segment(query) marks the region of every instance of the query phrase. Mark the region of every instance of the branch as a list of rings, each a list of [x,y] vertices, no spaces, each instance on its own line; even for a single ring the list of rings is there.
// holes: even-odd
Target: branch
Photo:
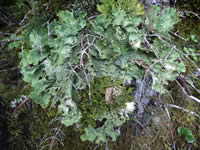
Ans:
[[[29,10],[28,12],[20,22],[19,25],[21,25],[25,20],[28,16],[33,10]]]
[[[7,42],[8,43],[16,41],[20,41],[22,39],[9,39],[7,40],[0,40],[0,44],[2,42]]]
[[[15,107],[14,113],[15,113],[26,103],[29,99],[29,97],[26,97],[17,107],[16,109]]]
[[[196,13],[192,11],[185,11],[183,12],[189,13],[194,15],[199,19],[200,19],[200,15],[199,15]]]
[[[184,82],[193,88],[196,92],[200,94],[200,90],[195,87],[196,86],[191,83],[186,80],[188,79],[185,79],[183,75],[179,74],[180,77],[182,78]]]
[[[189,96],[188,97],[197,102],[200,103],[200,100],[197,98],[191,95]]]
[[[1,35],[10,35],[12,34],[8,33],[0,32]]]
[[[175,82],[177,83],[184,93],[184,94],[193,100],[200,104],[200,100],[192,95],[188,92],[185,90],[185,86],[184,88],[177,79],[169,72],[168,73],[169,75],[174,78]]]
[[[18,69],[15,67],[10,69],[4,70],[0,70],[0,72],[6,72],[16,70]]]
[[[169,33],[171,33],[177,37],[187,42],[188,41],[181,36],[176,33],[179,31],[175,32],[169,31]]]
[[[193,62],[188,56],[189,55],[187,55],[183,52],[177,48],[176,47],[176,46],[171,44],[165,40],[158,34],[156,32],[155,36],[159,38],[161,41],[174,49],[178,52],[180,53],[188,59],[197,69],[198,70],[200,70],[200,68],[196,65],[197,64]]]
[[[22,30],[22,29],[26,28],[29,24],[26,24],[24,25],[18,29],[15,33],[16,34]]]
[[[175,108],[182,110],[189,113],[198,117],[200,117],[200,115],[195,112],[189,110],[179,106],[171,104],[169,104],[165,105],[168,107]]]

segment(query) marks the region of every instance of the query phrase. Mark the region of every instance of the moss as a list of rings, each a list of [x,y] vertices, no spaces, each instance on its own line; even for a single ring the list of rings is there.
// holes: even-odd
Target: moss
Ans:
[[[184,112],[178,109],[172,108],[168,108],[171,118],[171,122],[169,119],[165,110],[156,106],[152,105],[148,105],[145,111],[144,115],[144,119],[139,122],[144,126],[144,128],[140,126],[137,122],[130,121],[124,125],[121,129],[121,133],[122,133],[118,139],[117,143],[109,142],[109,149],[114,150],[129,149],[134,148],[135,150],[148,149],[157,149],[172,150],[172,143],[174,142],[177,150],[188,149],[196,150],[199,149],[198,141],[200,141],[200,131],[199,129],[200,119],[186,112]],[[172,82],[170,88],[171,92],[174,99],[174,104],[167,95],[161,97],[162,103],[171,103],[199,113],[200,109],[196,103],[189,99],[184,95],[182,91],[175,82]],[[195,143],[191,145],[186,142],[184,138],[179,136],[177,132],[177,127],[182,126],[191,130],[195,138]],[[157,104],[161,102],[156,101]]]
[[[190,13],[185,13],[186,17],[187,18],[182,18],[180,22],[176,25],[175,26],[176,31],[179,31],[179,34],[184,37],[188,37],[193,34],[194,35],[199,38],[200,38],[200,19],[199,19],[194,15]],[[176,3],[176,8],[180,11],[191,11],[198,14],[199,13],[199,9],[200,1],[196,0],[189,0],[191,1],[185,0],[178,0]]]
[[[45,11],[48,11],[50,13],[55,14],[62,10],[64,10],[66,5],[66,1],[64,0],[50,0],[52,1],[46,0],[39,0],[38,2],[42,4],[40,5],[43,5],[47,4],[48,5],[48,9]]]
[[[170,111],[170,115],[173,123],[174,133],[174,137],[177,147],[177,149],[183,149],[188,148],[191,146],[193,150],[194,149],[198,149],[199,147],[198,142],[200,139],[200,134],[199,129],[200,119],[197,117],[181,110],[173,108],[172,108],[168,111]],[[172,91],[174,100],[174,105],[180,106],[187,109],[195,112],[199,112],[200,110],[200,109],[195,102],[185,96],[182,91],[178,86],[179,85],[174,84],[173,87]],[[177,132],[177,128],[180,126],[187,128],[192,131],[196,141],[193,145],[189,145],[187,143],[184,138],[180,137]]]
[[[6,102],[7,108],[8,126],[10,141],[11,148],[18,150],[24,149],[22,150],[34,149],[39,146],[40,149],[47,144],[49,144],[53,141],[46,139],[54,135],[52,131],[53,128],[60,126],[59,122],[55,122],[50,124],[57,114],[57,111],[53,109],[50,111],[42,109],[41,107],[33,103],[32,104],[32,108],[28,109],[24,104],[16,114],[13,113],[13,109],[9,108],[10,101],[16,98],[18,98],[22,95],[27,95],[31,89],[28,85],[27,88],[23,82],[24,81],[18,80],[16,86],[14,86],[9,90],[5,88],[3,97]],[[114,101],[119,101],[121,102],[111,105],[106,104],[105,97],[105,88],[109,86],[121,86],[121,80],[114,82],[109,78],[103,78],[94,80],[91,84],[91,88],[96,89],[92,93],[93,103],[91,107],[85,109],[85,120],[83,121],[83,125],[92,123],[94,120],[95,113],[101,113],[110,109],[114,109],[116,107],[122,107],[124,102],[128,100],[129,95],[122,95],[126,98],[120,97]],[[83,142],[79,139],[80,134],[75,131],[74,127],[67,128],[63,126],[61,131],[66,134],[64,137],[63,142],[66,145],[71,147],[71,150],[79,149],[83,149],[97,146],[91,143]],[[89,100],[88,99],[88,89],[80,92],[86,93],[84,97],[82,97],[83,102],[82,108],[84,111],[84,105],[88,104]],[[53,149],[57,150],[64,149],[68,148],[63,148],[61,144],[56,140],[53,146]],[[98,107],[97,111],[92,113],[92,114],[89,118],[88,115],[91,114],[88,110],[91,111],[95,109],[99,103],[103,107]],[[124,87],[122,91],[125,91],[125,87]],[[49,149],[48,145],[45,149]],[[41,142],[45,142],[44,143],[40,145]],[[103,147],[99,147],[100,150]]]
[[[183,10],[192,11],[198,13],[199,11],[200,1],[196,0],[189,0],[191,1],[185,0],[177,0],[176,4],[176,8]]]
[[[61,125],[54,122],[53,124],[49,124],[56,115],[57,115],[55,109],[49,112],[34,104],[33,103],[31,111],[24,106],[17,112],[18,118],[13,114],[13,110],[9,107],[10,101],[23,95],[27,95],[31,89],[31,88],[22,81],[19,77],[18,71],[8,73],[8,79],[12,80],[4,80],[6,76],[6,72],[0,74],[2,81],[0,84],[0,94],[3,98],[7,107],[7,114],[9,129],[10,141],[16,150],[36,149],[42,140],[43,141],[53,135],[52,129]],[[133,122],[125,124],[122,129],[122,134],[116,143],[109,142],[109,149],[113,150],[130,149],[132,148],[136,150],[147,149],[171,149],[171,132],[172,132],[178,149],[184,149],[189,146],[184,139],[178,136],[176,129],[180,126],[186,127],[192,131],[197,143],[192,145],[192,149],[198,149],[197,141],[200,141],[200,130],[199,128],[200,120],[194,116],[176,109],[171,108],[170,111],[172,122],[167,121],[166,113],[152,107],[148,110],[146,110],[146,120],[149,120],[150,124],[143,129],[140,126],[138,135],[134,135],[133,130]],[[109,86],[120,86],[120,82],[113,82],[109,79],[97,79],[96,81],[92,81],[91,88],[94,89],[99,88],[100,92],[97,90],[93,90],[91,101],[88,98],[88,89],[84,91],[80,91],[84,96],[80,98],[82,104],[81,108],[85,113],[82,127],[86,124],[96,124],[94,120],[95,116],[95,113],[101,113],[117,107],[123,106],[120,102],[119,105],[109,105],[105,104],[105,88]],[[74,127],[67,128],[63,127],[62,130],[65,134],[64,141],[65,147],[63,147],[56,141],[53,150],[68,149],[72,150],[81,149],[90,149],[96,145],[79,140],[80,135],[76,133]],[[199,20],[190,14],[187,18],[182,20],[175,28],[180,31],[180,35],[186,37],[191,35],[191,33],[198,36],[200,35],[199,31],[200,25]],[[196,103],[187,99],[179,88],[172,84],[171,88],[175,100],[175,104],[196,112],[200,112],[199,108]],[[49,6],[49,11],[52,13],[56,12],[63,8],[64,0],[52,0]],[[181,10],[183,9],[195,11],[197,9],[188,9],[185,4],[186,4],[187,0],[183,0],[183,4]],[[186,62],[189,70],[189,74],[193,71],[193,67],[190,64],[190,62]],[[198,79],[194,79],[195,84],[199,90],[200,88],[200,83]],[[1,60],[5,59],[9,60],[16,57],[9,57],[12,55],[7,55],[5,58],[1,57]],[[40,148],[45,145],[51,143],[51,140],[46,140],[41,146]],[[197,4],[195,0],[190,3],[192,8]],[[14,58],[14,65],[17,66],[18,60]],[[97,148],[99,149],[104,149],[104,145]],[[200,95],[194,92],[195,97]],[[91,107],[86,107],[91,102]],[[150,115],[152,111],[155,115],[154,116]],[[97,105],[99,109],[94,111]],[[43,0],[43,4],[48,1]],[[94,9],[93,5],[90,11]],[[42,139],[46,134],[46,138]],[[49,149],[48,145],[45,149]],[[178,1],[178,5],[181,1]],[[84,7],[88,5],[87,3]],[[14,66],[12,65],[8,67]]]
[[[133,99],[133,98],[130,94],[133,88],[129,88],[127,91],[126,89],[122,84],[122,80],[118,80],[114,79],[114,80],[110,77],[104,77],[102,78],[97,78],[91,81],[90,85],[91,93],[91,100],[89,97],[89,90],[88,88],[84,90],[80,91],[78,95],[81,95],[79,99],[80,107],[82,111],[83,116],[82,117],[81,124],[81,129],[83,129],[89,125],[95,126],[97,127],[98,125],[96,121],[97,116],[100,116],[106,112],[111,111],[118,108],[122,108],[125,107],[125,103]],[[117,95],[111,94],[110,96],[110,100],[106,100],[106,90],[113,87],[115,88],[119,88],[121,92]],[[113,93],[113,91],[110,92]],[[76,97],[78,97],[77,94]]]
[[[194,35],[198,38],[200,38],[200,19],[198,19],[194,17],[187,17],[183,19],[177,24],[175,26],[176,31],[179,31],[179,35],[185,38],[192,36],[190,35]]]
[[[146,108],[145,112],[144,117],[140,122],[144,127],[144,128],[136,122],[132,120],[131,122],[131,120],[124,125],[121,129],[122,134],[121,135],[116,144],[111,142],[109,144],[109,149],[114,150],[119,150],[123,149],[127,150],[131,149],[138,150],[144,150],[148,149],[157,150],[162,149],[167,150],[171,150],[171,139],[170,130],[169,130],[172,125],[167,117],[166,113],[159,108],[151,105],[150,105]]]
[[[42,137],[47,133],[56,126],[53,123],[52,126],[49,126],[49,123],[56,115],[55,111],[51,111],[50,113],[43,112],[45,111],[37,105],[31,103],[31,101],[27,103],[33,107],[26,107],[26,105],[22,105],[22,107],[14,114],[14,108],[10,108],[10,102],[21,97],[23,95],[27,95],[31,92],[31,87],[23,81],[21,76],[17,67],[19,63],[19,60],[17,56],[18,49],[13,49],[12,51],[8,51],[6,45],[1,50],[2,55],[0,56],[1,60],[1,63],[10,64],[8,65],[1,65],[1,70],[9,70],[7,71],[0,72],[0,94],[2,98],[5,105],[5,108],[8,127],[9,140],[10,144],[10,149],[21,150],[36,149],[40,142]],[[16,68],[16,70],[8,71],[12,68]],[[8,28],[5,30],[13,30]]]
[[[40,148],[46,144],[50,144],[51,140],[46,140],[48,138],[54,135],[54,131],[53,133],[52,130],[53,128],[58,127],[56,123],[49,125],[50,121],[55,117],[55,111],[51,111],[52,114],[54,112],[53,118],[52,115],[48,116],[48,112],[47,112],[37,105],[36,106],[35,104],[33,109],[28,109],[25,107],[21,108],[15,115],[11,112],[8,113],[9,120],[8,121],[9,126],[8,126],[10,141],[12,147],[17,150],[22,150],[20,149],[26,150],[31,149],[35,149],[39,146],[41,142],[44,142],[41,146]],[[57,142],[55,142],[55,147],[57,144]],[[44,140],[45,140],[47,141],[45,143]],[[41,138],[45,137],[44,138],[44,139]]]

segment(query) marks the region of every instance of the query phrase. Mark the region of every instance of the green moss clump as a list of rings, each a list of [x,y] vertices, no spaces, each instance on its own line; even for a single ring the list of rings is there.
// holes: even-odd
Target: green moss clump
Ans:
[[[192,11],[198,13],[199,11],[200,1],[196,0],[189,0],[191,1],[185,0],[178,0],[176,3],[176,8],[183,10]]]
[[[175,26],[176,31],[180,31],[179,34],[181,36],[185,38],[192,36],[190,35],[194,35],[198,38],[200,38],[200,29],[199,31],[200,27],[200,19],[196,18],[195,17],[195,16],[191,17],[188,17],[183,19],[177,24]]]
[[[122,80],[113,80],[109,77],[104,77],[102,78],[95,78],[95,79],[91,81],[90,86],[91,98],[89,98],[89,90],[88,88],[79,92],[79,95],[81,95],[81,97],[79,96],[80,109],[82,110],[82,115],[81,126],[81,130],[90,125],[95,126],[93,127],[98,127],[99,124],[96,122],[96,118],[107,112],[121,108],[125,107],[125,103],[130,101],[134,98],[130,95],[132,91],[132,87],[127,90],[126,91],[126,87],[121,85],[122,84]],[[118,95],[110,95],[110,99],[108,103],[108,101],[106,101],[106,89],[111,88],[109,87],[114,87],[120,89],[121,91],[122,92]]]
[[[177,149],[186,149],[191,146],[193,150],[194,149],[195,150],[199,148],[198,142],[200,137],[200,132],[199,128],[200,120],[199,118],[187,112],[174,108],[169,108],[170,116],[171,116],[171,120],[173,124],[173,128],[172,129],[174,130],[173,134],[175,143],[176,141]],[[200,110],[200,109],[197,104],[197,103],[190,99],[183,93],[181,88],[176,84],[174,83],[175,84],[171,84],[171,90],[174,101],[174,103],[173,104],[184,108],[188,110],[193,111],[198,113]],[[192,145],[188,145],[186,140],[178,135],[177,128],[180,127],[180,126],[186,128],[187,128],[192,131],[192,133],[195,139],[195,141]],[[195,95],[195,93],[192,89],[191,91],[192,95],[196,96],[200,96],[199,95]]]
[[[176,3],[176,8],[184,13],[185,18],[182,18],[180,22],[177,24],[175,26],[176,31],[179,31],[179,35],[180,35],[186,38],[187,37],[191,36],[189,35],[194,35],[199,38],[200,38],[200,19],[196,18],[198,17],[193,14],[194,13],[189,13],[189,11],[193,12],[197,14],[199,13],[199,11],[200,1],[194,0],[189,0],[191,1],[185,0],[178,0]]]

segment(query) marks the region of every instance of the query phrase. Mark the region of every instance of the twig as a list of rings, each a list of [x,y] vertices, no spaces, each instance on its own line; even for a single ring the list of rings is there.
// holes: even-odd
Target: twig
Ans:
[[[167,89],[165,89],[165,90],[169,96],[173,103],[174,103],[174,101],[173,97]]]
[[[52,119],[49,123],[49,125],[50,125],[57,121],[61,121],[62,119],[62,117],[56,117]]]
[[[100,57],[101,55],[101,50],[94,44],[97,38],[101,38],[100,37],[90,34],[85,34],[87,35],[82,35],[81,38],[81,42],[80,46],[81,44],[80,53],[80,62],[81,70],[83,73],[85,77],[86,81],[88,85],[89,91],[89,99],[91,99],[90,78],[90,74],[88,73],[86,73],[86,68],[85,70],[84,62],[83,60],[87,58],[84,58],[84,55],[88,56],[87,57],[88,60],[90,56],[89,56],[88,52],[92,46],[96,48],[99,53]],[[91,36],[93,39],[90,41],[88,37]]]
[[[46,147],[50,145],[48,144],[47,144],[42,147],[42,148],[36,150],[42,150]]]
[[[50,36],[51,34],[50,30],[49,21],[47,21],[48,34],[48,40],[50,40]]]
[[[16,70],[18,69],[15,67],[10,69],[4,70],[0,70],[0,72],[6,72]]]
[[[59,128],[56,128],[54,135],[52,136],[52,139],[50,144],[50,150],[52,150],[53,146],[56,140],[64,147],[64,143],[62,142],[63,141],[63,137],[60,136],[60,139],[56,136],[61,135],[59,134],[60,130],[61,130],[62,126],[61,124]],[[62,141],[61,141],[62,140]]]
[[[162,41],[173,49],[178,50],[176,51],[180,52],[185,56],[187,57],[185,58],[187,58],[192,62],[195,67],[197,67],[198,70],[200,70],[198,67],[189,57],[182,52],[175,47],[177,46],[174,46],[169,43],[162,38],[161,39],[160,35],[156,34],[157,37]],[[184,89],[176,79],[175,77],[175,80],[177,83],[181,88],[186,95],[193,100],[199,103],[200,103],[200,100],[197,98],[187,93]],[[172,51],[170,51],[165,58],[165,61],[169,55],[171,52]],[[168,73],[173,77],[173,76],[169,71]],[[146,77],[146,73],[150,70],[148,69],[145,74]],[[159,59],[158,57],[159,61],[157,62],[160,62],[160,57]]]
[[[166,112],[168,116],[169,120],[171,120],[171,118],[167,107],[165,105],[164,107]]]
[[[92,150],[95,150],[100,146],[103,144],[99,144]]]
[[[26,24],[24,25],[18,29],[15,33],[16,34],[22,30],[22,29],[26,28],[29,24]]]
[[[37,148],[37,150],[41,149],[39,150],[41,150],[48,146],[49,146],[49,149],[52,150],[53,148],[53,144],[54,146],[55,141],[57,141],[64,147],[63,139],[65,135],[61,130],[62,126],[62,125],[63,124],[59,125],[59,127],[54,128],[50,130],[50,132],[45,134]],[[43,146],[42,147],[43,143],[45,143],[47,141],[50,140],[50,143]],[[51,134],[51,132],[54,132],[52,136],[48,137],[49,134]],[[54,119],[53,123],[55,121]]]
[[[29,97],[26,97],[17,107],[16,109],[15,107],[14,113],[15,113],[26,103],[29,99]]]
[[[20,25],[23,23],[28,16],[33,10],[29,10],[28,12],[24,17],[19,24]]]
[[[183,79],[185,83],[192,87],[196,92],[200,94],[200,90],[196,88],[193,84],[187,81],[187,79],[185,79],[183,75],[179,74],[179,76]]]
[[[72,66],[70,62],[68,62],[68,64],[72,70],[73,73],[82,81],[84,81],[82,79],[75,70]]]
[[[200,117],[200,115],[195,112],[191,111],[180,106],[175,105],[171,104],[167,104],[166,106],[168,107],[175,108],[182,110],[189,113],[198,117]]]
[[[8,33],[0,32],[1,35],[10,35],[12,34]]]
[[[23,41],[21,46],[22,56],[22,62],[24,59],[24,43]]]
[[[176,50],[176,51],[180,53],[188,59],[197,69],[198,70],[200,70],[199,68],[196,64],[196,63],[193,62],[188,56],[189,55],[187,55],[183,52],[177,48],[176,47],[175,45],[172,45],[161,37],[160,35],[156,33],[155,36],[157,37],[164,43]]]
[[[146,38],[147,35],[143,32],[143,38],[145,42],[149,45],[152,50],[153,48],[153,47]]]
[[[7,62],[5,64],[4,59],[1,63],[0,61],[0,68],[6,67],[7,66],[13,63],[13,61]]]
[[[183,37],[179,35],[175,32],[175,33],[171,31],[168,32],[171,33],[177,37],[178,37],[183,40],[187,42],[187,40],[183,38]]]
[[[170,126],[167,127],[169,128],[172,141],[172,146],[173,150],[176,150],[176,148],[173,134],[171,127],[171,123]],[[171,118],[167,107],[165,105],[164,107],[168,116],[170,122],[171,122]]]
[[[191,95],[189,96],[188,97],[197,102],[200,103],[200,100],[197,98]]]
[[[194,15],[198,18],[200,19],[200,17],[197,13],[190,11],[185,11],[183,12],[189,13]]]
[[[0,44],[2,42],[8,42],[8,43],[16,41],[20,41],[22,39],[9,39],[7,40],[0,40]]]
[[[193,100],[199,103],[200,103],[200,100],[189,93],[185,91],[187,90],[183,89],[185,88],[183,87],[182,86],[179,82],[180,81],[176,81],[178,80],[169,72],[168,73],[169,75],[173,77],[176,83],[177,83],[184,93],[184,94]]]
[[[141,124],[143,123],[141,123],[136,119],[135,119],[138,124],[143,128],[145,127]]]
[[[189,53],[191,54],[187,54],[185,55],[191,56],[195,55],[196,56],[200,56],[200,53]]]

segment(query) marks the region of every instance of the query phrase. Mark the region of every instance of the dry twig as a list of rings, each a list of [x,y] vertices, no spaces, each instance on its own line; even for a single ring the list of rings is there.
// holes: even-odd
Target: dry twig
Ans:
[[[169,107],[179,109],[189,113],[198,117],[200,117],[200,115],[195,112],[191,111],[180,106],[175,105],[171,104],[168,104],[165,106]]]

